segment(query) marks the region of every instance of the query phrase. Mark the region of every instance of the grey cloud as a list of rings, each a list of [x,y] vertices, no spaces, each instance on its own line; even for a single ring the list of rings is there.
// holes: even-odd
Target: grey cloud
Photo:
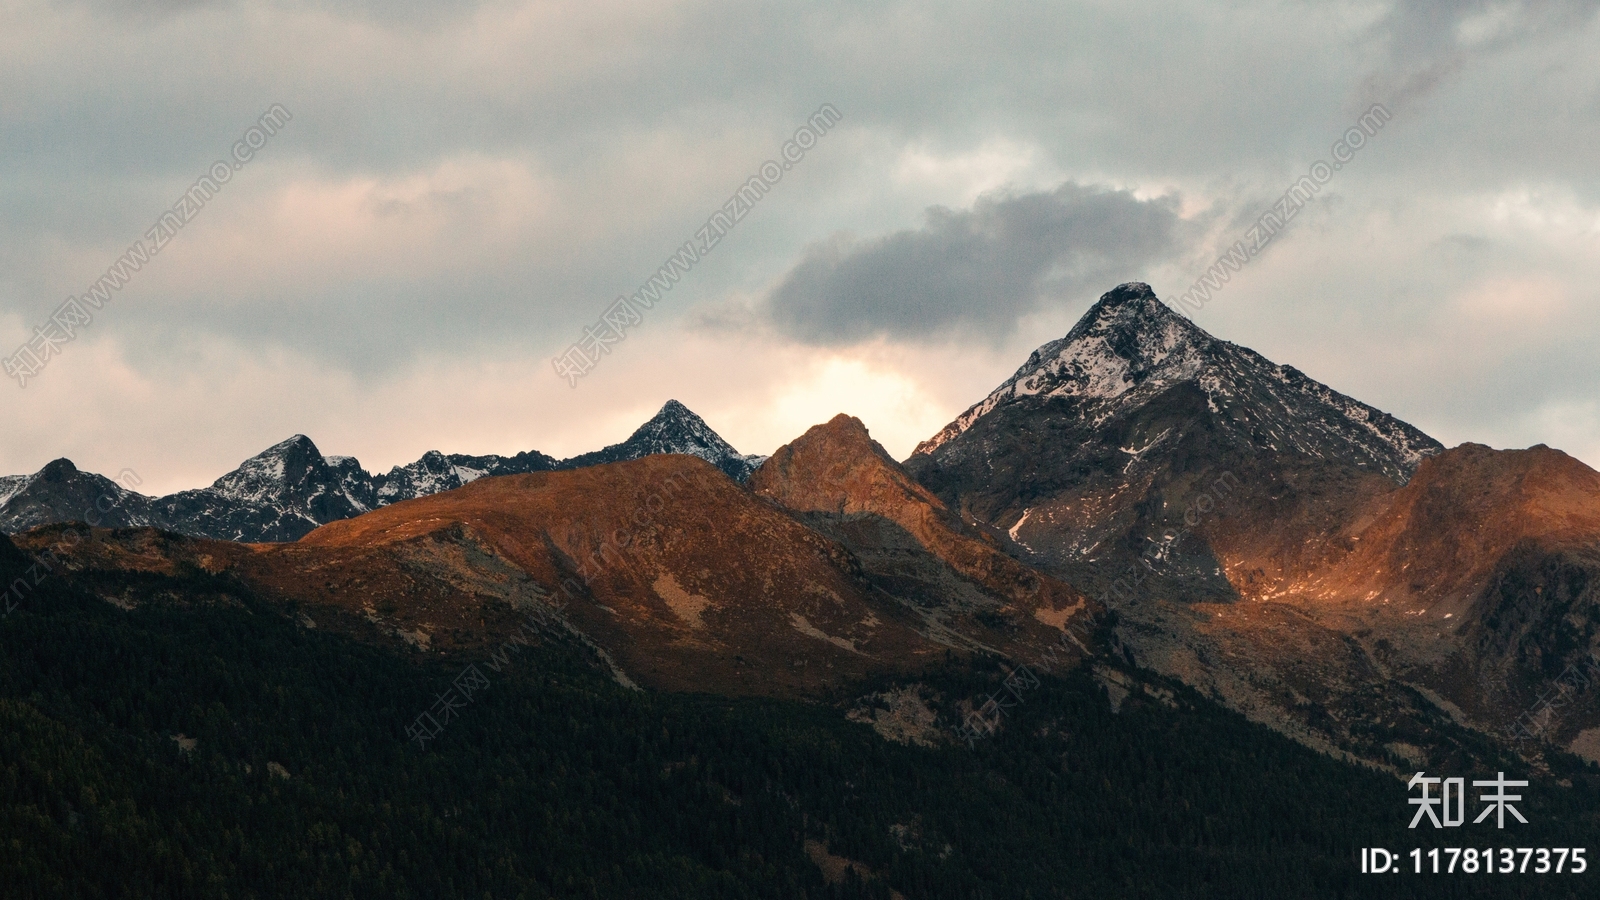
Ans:
[[[1114,282],[1136,280],[1146,268],[1171,258],[1182,248],[1184,229],[1175,195],[1143,201],[1129,192],[1067,182],[1049,193],[987,195],[968,210],[928,209],[925,227],[864,241],[842,236],[813,247],[770,294],[765,309],[773,324],[795,338],[818,343],[852,342],[877,336],[927,337],[965,328],[995,339],[1009,335],[1019,318],[1037,309],[1046,297],[1070,294]]]
[[[180,241],[225,228],[256,236],[229,215],[302,186],[330,189],[376,180],[402,186],[455,159],[505,159],[560,187],[548,205],[572,222],[557,235],[528,228],[523,251],[442,256],[432,268],[409,266],[323,269],[263,252],[256,277],[217,282],[161,259],[162,294],[123,304],[97,323],[152,359],[183,339],[218,334],[243,344],[293,348],[340,367],[379,372],[427,354],[555,351],[612,298],[646,278],[819,102],[836,103],[848,119],[674,294],[659,316],[753,292],[791,268],[798,248],[841,227],[881,236],[921,207],[965,192],[895,178],[899,152],[917,148],[955,159],[994,140],[1037,151],[1039,166],[1017,178],[1099,179],[1226,199],[1247,224],[1350,123],[1338,110],[1376,59],[1395,84],[1480,43],[1463,42],[1459,25],[1487,6],[1400,3],[1370,30],[1339,4],[1290,3],[1256,15],[1194,0],[1160,6],[1042,3],[979,5],[817,4],[778,10],[724,2],[657,4],[586,18],[575,3],[543,29],[516,30],[518,4],[357,0],[163,0],[141,8],[126,0],[60,0],[60,8],[104,12],[106,21],[17,14],[0,25],[49,51],[0,57],[0,310],[28,328],[71,291],[80,291],[274,101],[293,109],[295,121]],[[1025,234],[1052,233],[1047,222],[1024,228],[1022,205],[990,203],[900,237],[829,243],[791,272],[768,320],[810,340],[848,340],[871,333],[924,334],[966,326],[996,336],[1045,297],[1090,280],[1089,295],[1161,258],[1162,210],[1151,208],[1126,247],[1074,236],[1082,256],[984,235],[1010,222]],[[1600,118],[1571,113],[1592,101],[1592,58],[1552,43],[1538,67],[1504,53],[1460,74],[1488,87],[1433,96],[1460,104],[1432,117],[1400,117],[1335,190],[1354,197],[1386,178],[1397,198],[1543,182],[1569,185],[1583,198],[1600,195],[1585,148],[1594,145]],[[1525,0],[1489,42],[1545,34],[1593,5]],[[492,214],[444,216],[446,238],[478,234],[492,247],[500,225]],[[1551,70],[1571,67],[1570,82],[1520,82],[1502,69]],[[1105,211],[1142,209],[1127,196],[1098,200]],[[834,293],[894,278],[870,298]],[[130,24],[115,10],[159,10],[162,15]],[[1191,277],[1216,258],[1195,248]]]
[[[1477,58],[1509,49],[1527,42],[1584,26],[1600,8],[1600,0],[1442,0],[1398,0],[1376,27],[1388,43],[1388,62],[1366,79],[1364,100],[1375,99],[1397,108],[1421,100]]]
[[[377,0],[273,0],[248,4],[257,8],[300,9],[320,10],[336,16],[362,17],[375,22],[412,24],[458,18],[483,5],[485,0],[398,0],[389,3]],[[150,24],[163,22],[201,9],[218,10],[245,7],[237,0],[57,0],[58,6],[77,7],[122,21]]]

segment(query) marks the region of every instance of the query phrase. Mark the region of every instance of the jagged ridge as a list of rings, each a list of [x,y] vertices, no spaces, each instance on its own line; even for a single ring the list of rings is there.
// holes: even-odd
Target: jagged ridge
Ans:
[[[426,453],[414,463],[379,474],[368,473],[353,456],[323,456],[311,439],[298,434],[261,452],[206,487],[154,498],[132,492],[104,477],[80,472],[66,459],[56,460],[34,475],[0,477],[0,532],[16,533],[46,524],[85,520],[101,526],[120,527],[154,526],[192,536],[245,542],[293,542],[323,524],[346,519],[401,501],[452,490],[483,477],[577,468],[665,453],[689,454],[708,461],[741,483],[765,457],[742,456],[687,407],[673,399],[623,443],[563,461],[532,450],[511,456]]]

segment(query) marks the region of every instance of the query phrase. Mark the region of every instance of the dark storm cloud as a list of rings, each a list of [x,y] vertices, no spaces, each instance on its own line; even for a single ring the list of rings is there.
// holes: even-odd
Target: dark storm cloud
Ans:
[[[966,330],[992,337],[1009,335],[1019,318],[1036,310],[1047,297],[1068,295],[1121,281],[1136,280],[1145,268],[1171,258],[1180,249],[1183,227],[1174,195],[1143,201],[1129,192],[1067,182],[1052,192],[984,196],[970,210],[928,209],[925,227],[863,241],[841,236],[812,248],[769,296],[766,309],[773,323],[792,336],[815,343],[847,343],[882,335],[916,338]]]

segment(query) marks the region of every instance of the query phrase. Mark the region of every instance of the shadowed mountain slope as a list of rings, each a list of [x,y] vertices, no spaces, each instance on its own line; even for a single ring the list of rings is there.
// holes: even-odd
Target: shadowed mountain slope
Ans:
[[[53,526],[18,537],[30,550],[63,545],[63,531],[75,528],[88,537],[59,551],[69,567],[110,572],[204,571],[239,581],[322,624],[376,641],[403,642],[421,652],[490,653],[529,622],[575,634],[609,665],[618,680],[647,686],[739,694],[795,694],[826,690],[876,673],[913,672],[953,651],[966,654],[974,641],[929,626],[915,609],[873,586],[849,551],[741,488],[703,460],[683,455],[656,455],[639,460],[568,471],[479,479],[459,489],[384,507],[319,529],[296,543],[255,545],[185,538],[151,529],[89,532],[80,526]],[[149,598],[108,595],[107,600],[134,607]]]
[[[1468,444],[1449,452],[1414,428],[1240,347],[1215,339],[1162,304],[1145,285],[1129,284],[1107,293],[1064,338],[1041,347],[1013,377],[919,448],[905,467],[967,521],[999,538],[1011,553],[1105,600],[1119,615],[1118,637],[1142,663],[1195,685],[1314,746],[1405,766],[1461,749],[1438,743],[1443,719],[1467,723],[1498,736],[1566,671],[1600,649],[1595,583],[1600,572],[1600,477],[1577,461],[1545,448],[1503,452]],[[1544,737],[1600,757],[1600,691],[1581,691],[1548,716]]]
[[[930,492],[914,481],[870,436],[860,420],[842,414],[776,451],[750,479],[751,490],[798,514],[804,522],[849,546],[875,581],[888,592],[915,599],[936,620],[969,634],[990,629],[986,638],[1018,656],[1034,661],[1052,641],[1073,649],[1092,632],[1093,609],[1080,592],[1005,555],[992,539],[965,526]]]

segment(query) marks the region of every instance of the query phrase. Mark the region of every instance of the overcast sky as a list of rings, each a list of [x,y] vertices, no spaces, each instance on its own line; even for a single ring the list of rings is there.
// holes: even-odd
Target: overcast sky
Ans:
[[[252,454],[296,432],[379,470],[426,451],[574,454],[620,440],[669,398],[685,402],[742,451],[765,453],[839,411],[856,414],[898,458],[1005,379],[1035,346],[1062,335],[1102,291],[1138,279],[1172,302],[1375,102],[1393,114],[1297,217],[1194,318],[1205,328],[1408,420],[1448,444],[1553,445],[1600,466],[1600,33],[1595,2],[1207,3],[939,3],[181,2],[0,2],[0,353],[8,356],[70,296],[82,294],[276,103],[293,115],[27,385],[0,381],[0,474],[32,472],[59,455],[97,472],[138,471],[149,494],[206,484]],[[551,365],[616,298],[642,284],[825,103],[843,116],[574,389]]]

